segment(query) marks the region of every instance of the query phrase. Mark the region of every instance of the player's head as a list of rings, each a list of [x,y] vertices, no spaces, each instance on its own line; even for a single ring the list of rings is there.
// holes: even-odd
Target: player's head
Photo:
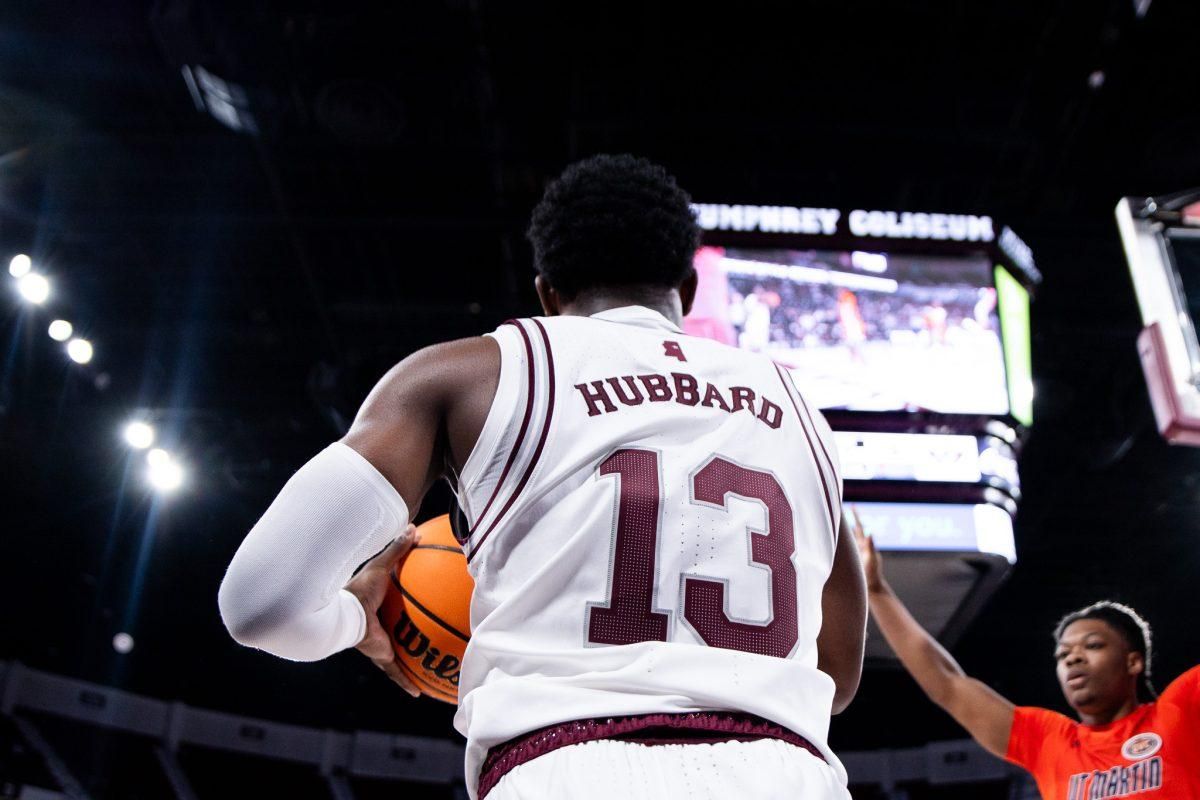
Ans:
[[[1130,607],[1110,601],[1101,601],[1067,614],[1057,625],[1054,632],[1057,675],[1064,695],[1070,705],[1079,713],[1098,714],[1118,708],[1132,698],[1145,703],[1156,698],[1156,693],[1151,682],[1152,645],[1150,625]]]
[[[679,290],[685,314],[694,292],[695,273],[692,264],[700,233],[687,195],[664,168],[646,160],[626,155],[596,155],[573,164],[548,186],[540,203],[534,210],[527,235],[532,244],[540,297],[547,306],[548,289],[552,289],[551,303],[569,303],[590,292],[618,293],[624,297],[652,296]],[[545,310],[557,314],[557,306]]]

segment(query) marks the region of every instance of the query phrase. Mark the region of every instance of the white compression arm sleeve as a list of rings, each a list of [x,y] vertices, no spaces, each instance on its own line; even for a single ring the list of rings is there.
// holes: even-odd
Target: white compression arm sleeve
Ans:
[[[223,622],[236,641],[290,660],[315,661],[361,642],[366,630],[366,615],[358,599],[343,588],[356,567],[401,534],[408,522],[408,507],[395,489],[366,459],[345,444],[333,443],[302,467],[289,481],[240,546],[232,560],[219,590],[218,601]]]

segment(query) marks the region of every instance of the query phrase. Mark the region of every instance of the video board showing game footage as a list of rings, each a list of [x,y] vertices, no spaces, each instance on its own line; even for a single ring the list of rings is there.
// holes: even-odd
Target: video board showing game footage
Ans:
[[[700,280],[696,301],[685,323],[685,331],[763,354],[792,369],[806,394],[821,408],[861,411],[929,411],[951,414],[1005,415],[1010,407],[992,262],[985,256],[935,256],[859,251],[701,247],[693,259]]]

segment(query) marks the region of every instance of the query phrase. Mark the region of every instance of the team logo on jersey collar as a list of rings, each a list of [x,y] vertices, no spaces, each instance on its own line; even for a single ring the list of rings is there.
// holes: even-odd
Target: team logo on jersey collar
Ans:
[[[1133,736],[1124,743],[1121,750],[1122,756],[1129,760],[1140,760],[1153,755],[1158,752],[1162,745],[1162,739],[1158,734],[1151,732],[1145,732]]]

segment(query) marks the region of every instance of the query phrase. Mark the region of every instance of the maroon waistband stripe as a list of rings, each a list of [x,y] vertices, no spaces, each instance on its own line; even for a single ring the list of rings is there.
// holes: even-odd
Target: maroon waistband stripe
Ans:
[[[665,713],[570,721],[543,728],[490,749],[481,770],[477,796],[482,800],[509,771],[540,756],[568,746],[599,740],[609,739],[650,746],[673,744],[697,744],[774,739],[802,748],[823,761],[825,756],[806,738],[777,724],[752,714],[737,712],[706,711],[687,713]]]

